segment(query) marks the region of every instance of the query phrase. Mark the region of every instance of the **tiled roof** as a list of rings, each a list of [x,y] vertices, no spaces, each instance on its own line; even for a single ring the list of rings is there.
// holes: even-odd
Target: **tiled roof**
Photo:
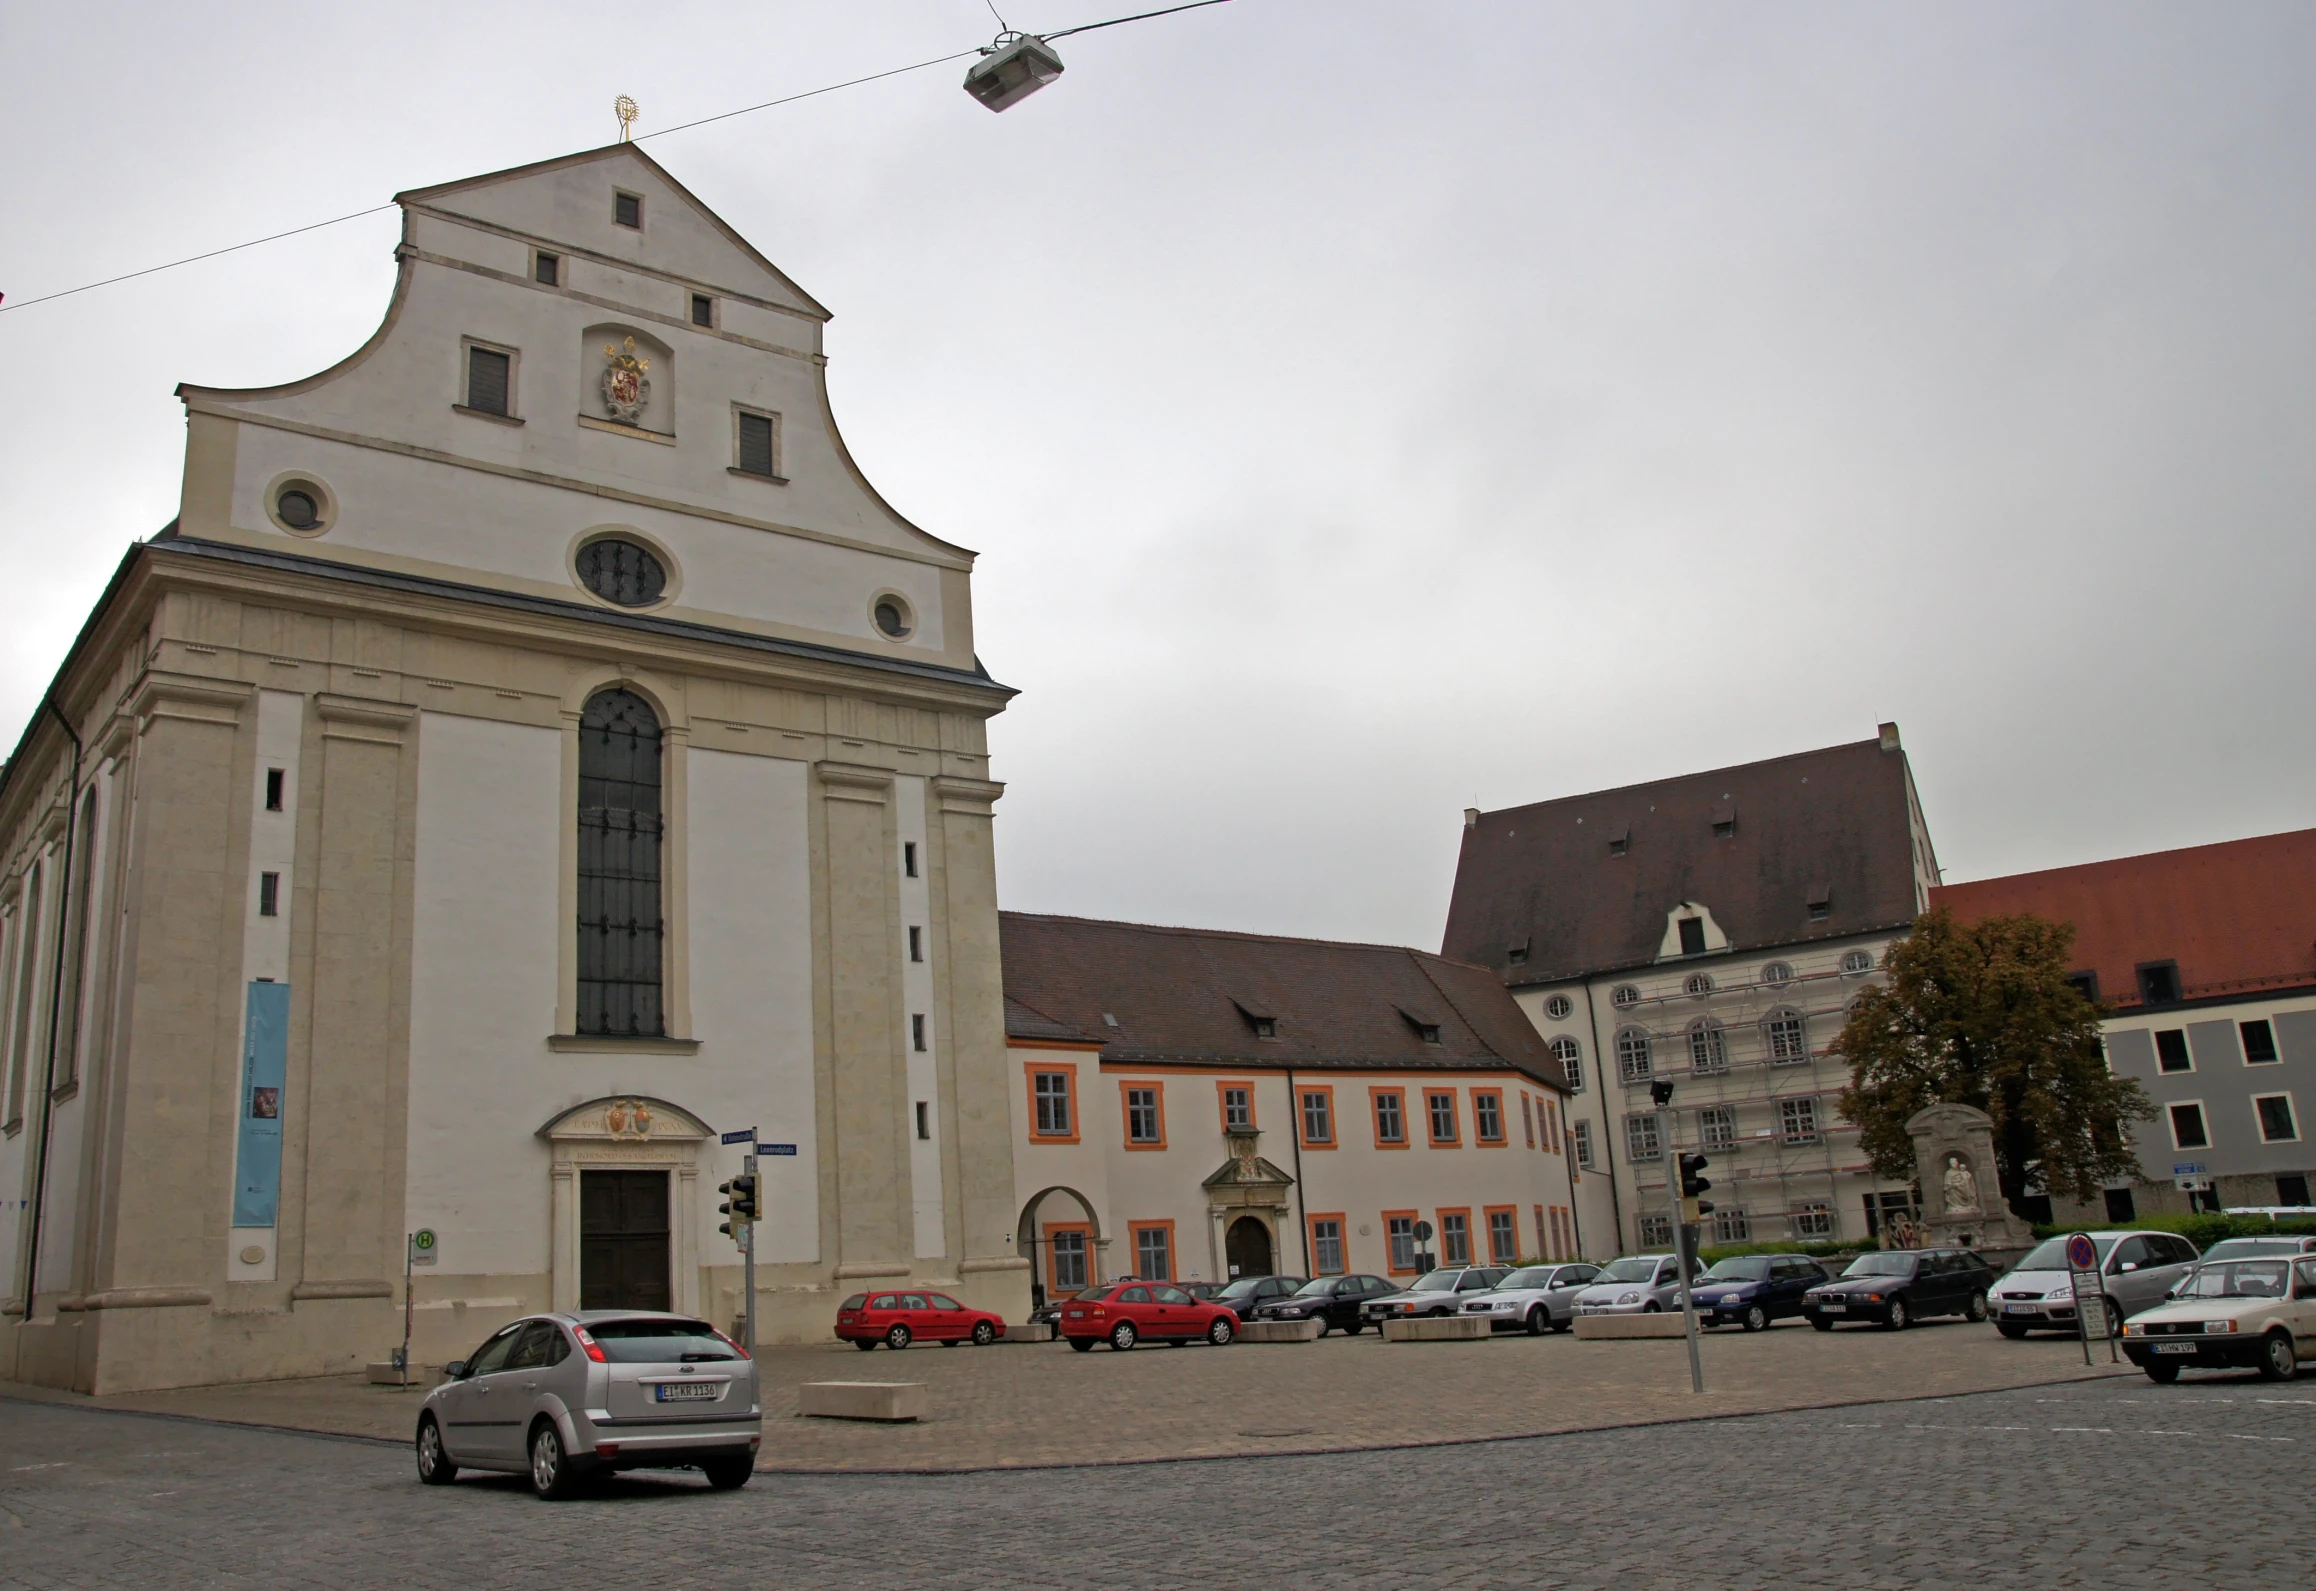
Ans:
[[[1945,886],[1931,896],[1965,922],[2026,912],[2076,924],[2075,969],[2096,971],[2101,995],[2119,1004],[2139,1004],[2138,965],[2176,961],[2184,999],[2316,984],[2316,828]]]
[[[1465,831],[1442,949],[1446,955],[1498,969],[1515,986],[1645,964],[1657,958],[1669,915],[1683,900],[1703,905],[1738,950],[1788,945],[1902,927],[1918,915],[1910,775],[1892,726],[1890,750],[1876,739],[1671,779],[1485,813]],[[1829,914],[1813,922],[1810,902],[1822,895]],[[1715,834],[1722,821],[1734,824],[1727,838]]]
[[[1561,1069],[1494,973],[1412,949],[1005,912],[1000,915],[1008,1037],[1052,1038],[1046,1027],[1073,1029],[1104,1042],[1104,1060],[1326,1069],[1517,1068],[1539,1083],[1561,1076]],[[1273,1023],[1276,1037],[1257,1037],[1257,1022]],[[1421,1028],[1436,1027],[1438,1043],[1426,1042]]]

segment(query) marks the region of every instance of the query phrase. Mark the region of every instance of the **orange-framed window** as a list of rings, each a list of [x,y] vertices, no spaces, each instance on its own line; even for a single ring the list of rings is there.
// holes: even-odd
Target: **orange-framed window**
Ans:
[[[1407,1128],[1404,1088],[1370,1086],[1371,1114],[1376,1146],[1382,1149],[1404,1149],[1411,1146]]]
[[[1224,1130],[1252,1130],[1257,1127],[1254,1084],[1249,1080],[1219,1080],[1217,1084],[1219,1116]]]
[[[1452,1089],[1425,1089],[1426,1120],[1430,1144],[1435,1147],[1455,1146],[1461,1140],[1456,1091]]]
[[[1128,1222],[1128,1226],[1135,1277],[1142,1280],[1171,1281],[1176,1260],[1175,1224],[1173,1220]]]
[[[1442,1209],[1437,1212],[1437,1231],[1439,1262],[1444,1267],[1474,1264],[1470,1208],[1456,1209]]]
[[[1338,1145],[1333,1085],[1299,1084],[1297,1090],[1297,1130],[1304,1149],[1332,1149]]]
[[[1345,1212],[1309,1213],[1307,1219],[1314,1272],[1318,1276],[1340,1275],[1348,1271],[1347,1218]]]
[[[1047,1284],[1052,1295],[1058,1297],[1094,1285],[1095,1248],[1091,1224],[1082,1222],[1050,1222],[1042,1224],[1047,1252]]]
[[[1519,1247],[1516,1205],[1486,1206],[1483,1211],[1487,1237],[1489,1260],[1492,1264],[1511,1264],[1519,1258]]]
[[[1501,1088],[1476,1088],[1472,1090],[1475,1120],[1475,1141],[1481,1145],[1508,1146],[1508,1137],[1504,1115],[1503,1094]]]
[[[1529,1093],[1523,1092],[1520,1097],[1522,1110],[1524,1134],[1527,1147],[1533,1149],[1537,1147],[1537,1138],[1535,1112]]]
[[[1076,1063],[1040,1060],[1024,1062],[1025,1084],[1028,1091],[1030,1136],[1032,1142],[1077,1144],[1080,1140]]]
[[[1561,1151],[1559,1120],[1556,1102],[1547,1099],[1543,1102],[1546,1114],[1546,1144],[1549,1152],[1558,1155]]]
[[[1380,1212],[1386,1240],[1386,1270],[1393,1275],[1413,1275],[1419,1271],[1419,1247],[1414,1230],[1420,1212],[1410,1209]]]
[[[1156,1079],[1123,1079],[1120,1083],[1124,1146],[1127,1150],[1164,1150],[1167,1146],[1163,1082]]]
[[[1560,1256],[1557,1241],[1557,1213],[1555,1208],[1551,1222],[1548,1227],[1546,1207],[1539,1202],[1532,1207],[1541,1252],[1548,1259],[1557,1260]]]

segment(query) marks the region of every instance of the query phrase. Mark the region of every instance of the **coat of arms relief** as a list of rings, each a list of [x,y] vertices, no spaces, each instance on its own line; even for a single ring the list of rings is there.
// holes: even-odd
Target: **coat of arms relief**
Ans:
[[[608,413],[616,422],[637,425],[650,397],[649,357],[637,357],[635,339],[631,336],[625,339],[624,347],[606,343],[604,351],[607,362],[601,382],[602,396]]]

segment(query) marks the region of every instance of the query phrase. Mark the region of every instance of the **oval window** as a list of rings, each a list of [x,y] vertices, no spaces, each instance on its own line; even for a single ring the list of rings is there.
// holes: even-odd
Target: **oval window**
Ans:
[[[1793,981],[1794,975],[1792,967],[1783,961],[1774,961],[1765,965],[1761,970],[1760,981],[1773,988],[1783,988]]]
[[[873,608],[874,620],[879,630],[887,636],[896,639],[905,638],[912,629],[906,609],[897,598],[887,597],[878,599]]]
[[[1871,954],[1863,950],[1853,950],[1845,953],[1841,961],[1841,969],[1845,974],[1854,975],[1862,974],[1872,969],[1874,962]]]
[[[1572,1001],[1565,994],[1553,994],[1546,1002],[1546,1015],[1555,1020],[1565,1020],[1573,1011]]]
[[[1628,1008],[1637,1004],[1641,997],[1639,989],[1631,984],[1622,984],[1615,987],[1611,996],[1612,1004],[1619,1008]]]
[[[294,530],[311,530],[321,523],[319,505],[310,493],[301,489],[294,488],[281,492],[276,501],[276,512],[283,524]]]
[[[643,607],[659,602],[666,589],[666,570],[656,555],[646,547],[618,538],[605,538],[588,543],[578,553],[574,568],[583,587],[607,602],[626,607]]]

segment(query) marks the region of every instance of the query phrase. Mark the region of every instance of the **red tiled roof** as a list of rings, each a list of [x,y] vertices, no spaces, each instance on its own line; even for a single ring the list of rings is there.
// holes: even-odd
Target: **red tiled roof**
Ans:
[[[1932,891],[1932,905],[1948,907],[1961,922],[2029,912],[2076,925],[2075,968],[2096,971],[2101,995],[2121,1005],[2140,1002],[2136,968],[2145,963],[2175,961],[2185,999],[2316,983],[2316,828],[1946,886]]]
[[[1513,985],[1531,984],[1655,961],[1670,913],[1684,900],[1704,905],[1736,949],[1758,949],[1903,927],[1917,912],[1911,781],[1903,752],[1877,738],[1703,773],[1484,813],[1464,834],[1442,953],[1495,968]],[[1828,916],[1811,920],[1814,896],[1824,896]],[[1734,824],[1727,838],[1715,833],[1722,821]]]
[[[1003,912],[1001,946],[1009,1038],[1054,1038],[1070,1030],[1103,1043],[1104,1060],[1326,1069],[1517,1069],[1535,1081],[1561,1088],[1562,1069],[1493,972],[1406,948]],[[1257,1038],[1256,1021],[1275,1023],[1275,1038]],[[1438,1043],[1425,1041],[1421,1028],[1437,1027]]]

